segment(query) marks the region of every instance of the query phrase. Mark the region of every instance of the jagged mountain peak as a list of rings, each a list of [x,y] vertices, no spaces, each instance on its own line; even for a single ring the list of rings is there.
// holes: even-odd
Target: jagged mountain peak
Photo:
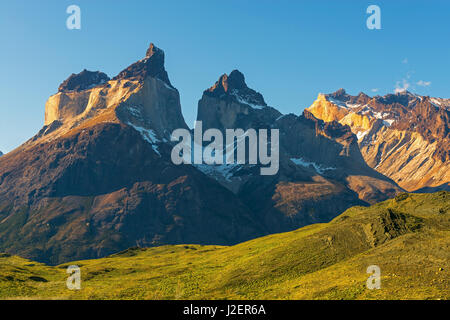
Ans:
[[[364,92],[360,92],[357,96],[358,98],[371,99],[371,97],[365,93]]]
[[[342,88],[330,94],[319,93],[318,100],[325,100],[333,104],[338,107],[354,109],[358,107],[367,107],[369,106],[378,110],[385,109],[388,105],[388,109],[402,107],[409,109],[413,108],[422,101],[427,101],[439,107],[448,108],[449,102],[445,99],[434,98],[418,95],[408,91],[404,91],[393,93],[389,93],[383,96],[377,95],[372,97],[363,92],[361,92],[356,95],[352,95],[348,93]]]
[[[245,80],[245,76],[238,70],[233,70],[230,75],[226,74],[221,75],[214,85],[205,91],[218,94],[223,94],[228,92],[232,90],[237,90],[248,89]]]
[[[227,81],[229,85],[230,88],[240,90],[238,89],[243,89],[248,88],[245,81],[245,77],[243,73],[242,73],[238,70],[233,70],[228,77]]]
[[[246,83],[244,74],[238,70],[234,70],[229,74],[222,74],[213,86],[204,91],[202,98],[199,102],[198,107],[197,120],[202,121],[204,128],[217,128],[221,130],[236,128],[240,128],[245,129],[264,126],[270,127],[281,114],[278,110],[267,105],[262,94],[248,87]]]
[[[96,86],[101,85],[109,81],[110,79],[105,73],[98,71],[89,71],[85,69],[77,74],[73,74],[69,76],[66,80],[61,83],[58,89],[58,92],[64,92],[77,91],[77,92],[85,90],[90,89]]]
[[[345,89],[341,88],[336,91],[332,93],[328,94],[319,94],[319,99],[324,99],[336,104],[342,106],[346,103],[351,104],[365,104],[369,102],[372,98],[368,95],[361,91],[358,95],[354,96],[347,93]]]
[[[417,99],[421,99],[422,97],[416,95],[408,91],[403,91],[401,92],[391,93],[384,96],[378,96],[374,98],[377,102],[387,105],[394,104],[399,104],[405,107],[406,107],[410,106],[412,101],[416,101]]]
[[[120,80],[125,79],[141,81],[148,77],[151,77],[159,79],[166,83],[169,87],[174,88],[171,83],[169,79],[168,75],[165,69],[165,55],[163,50],[157,47],[151,42],[149,48],[147,49],[145,58],[138,61],[134,63],[119,73],[113,80]]]
[[[354,96],[348,93],[345,89],[341,88],[336,91],[332,93],[328,94],[324,94],[325,97],[330,98],[344,102],[351,101],[367,101],[371,99],[371,97],[363,92],[358,93],[358,95]]]
[[[154,43],[150,43],[148,50],[147,48],[146,57],[149,58],[150,58],[157,55],[165,57],[164,56],[164,51],[161,49],[155,46]]]
[[[241,103],[254,107],[259,108],[267,106],[263,96],[258,92],[248,87],[245,81],[245,77],[243,73],[238,70],[233,70],[229,75],[225,74],[221,75],[214,85],[205,91],[204,94],[205,95],[221,99],[230,99],[235,101]]]
[[[342,88],[339,89],[333,93],[330,94],[330,96],[336,99],[344,99],[348,96],[346,90]]]
[[[79,75],[73,75],[60,86],[60,91],[48,99],[46,106],[44,127],[32,141],[36,141],[41,138],[47,139],[51,136],[58,136],[87,127],[91,127],[103,122],[116,123],[121,123],[135,127],[137,131],[142,131],[145,139],[155,141],[151,136],[156,135],[158,140],[168,139],[174,129],[187,127],[182,116],[179,95],[178,91],[171,84],[164,66],[164,51],[160,49],[151,43],[144,58],[132,64],[111,80],[103,73],[84,70]]]

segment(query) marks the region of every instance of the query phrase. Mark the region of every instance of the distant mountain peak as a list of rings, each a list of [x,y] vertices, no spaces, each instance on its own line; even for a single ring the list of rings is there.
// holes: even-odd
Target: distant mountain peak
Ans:
[[[85,69],[83,71],[77,74],[73,74],[69,76],[66,80],[62,82],[58,89],[58,92],[62,92],[77,91],[77,92],[89,89],[98,85],[104,84],[111,79],[104,73],[99,71],[89,71]]]
[[[408,107],[413,100],[417,100],[417,98],[421,98],[420,97],[408,91],[401,91],[403,92],[398,92],[393,94],[391,93],[384,96],[379,96],[375,97],[376,101],[383,104],[387,105],[392,104],[399,104],[405,107]]]
[[[365,93],[364,92],[360,92],[358,95],[358,97],[363,98],[369,98],[370,100],[371,97]]]
[[[333,93],[329,95],[332,96],[335,98],[341,98],[347,96],[347,93],[345,89],[341,88],[336,91]]]
[[[402,90],[404,91],[399,91],[394,94],[401,96],[404,95],[408,96],[417,97],[418,95],[411,92],[407,90]]]
[[[347,93],[345,89],[341,88],[336,91],[330,94],[324,96],[329,97],[330,97],[336,100],[338,100],[344,102],[351,100],[366,103],[372,98],[363,92],[360,92],[357,96],[353,96]]]
[[[331,94],[320,94],[318,98],[308,110],[316,117],[327,122],[334,121],[350,126],[353,133],[357,135],[360,149],[368,164],[378,171],[388,176],[399,183],[401,187],[413,191],[426,187],[439,187],[443,183],[448,183],[449,139],[450,99],[445,99],[423,96],[407,91],[386,94],[382,96],[378,95],[372,98],[361,93],[357,96],[345,94],[343,88]],[[416,166],[415,173],[411,173],[412,166]],[[397,141],[398,137],[404,137]]]

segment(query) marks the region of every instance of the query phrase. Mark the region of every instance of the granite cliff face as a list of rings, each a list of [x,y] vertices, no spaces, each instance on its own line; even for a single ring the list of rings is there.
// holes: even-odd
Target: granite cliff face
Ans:
[[[450,99],[443,99],[420,96],[405,92],[383,96],[370,97],[362,93],[357,96],[350,96],[342,89],[330,95],[320,94],[318,98],[308,110],[316,117],[325,121],[337,121],[344,125],[348,125],[357,136],[361,152],[367,163],[372,167],[397,182],[400,186],[409,191],[421,190],[426,191],[445,189],[449,190],[450,172],[450,133],[449,129],[450,109]]]
[[[50,97],[46,104],[45,111],[45,125],[44,130],[58,126],[57,132],[52,134],[57,136],[85,125],[90,125],[95,122],[125,123],[136,127],[138,131],[145,132],[145,137],[154,136],[159,140],[169,139],[172,131],[178,128],[187,128],[181,113],[181,109],[179,93],[170,83],[167,73],[164,68],[164,52],[160,49],[151,44],[145,58],[133,64],[111,80],[105,82],[107,76],[101,73],[93,73],[85,71],[77,75],[73,75],[61,84],[58,93]],[[48,133],[44,131],[44,136]]]

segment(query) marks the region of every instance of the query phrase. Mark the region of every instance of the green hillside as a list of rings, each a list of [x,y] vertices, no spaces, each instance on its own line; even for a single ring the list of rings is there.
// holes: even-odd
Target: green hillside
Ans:
[[[369,207],[353,207],[329,223],[313,225],[291,232],[272,235],[229,247],[189,245],[167,246],[145,249],[135,248],[103,259],[80,261],[52,267],[17,257],[0,255],[0,298],[5,299],[161,299],[450,299],[450,192],[439,192],[434,194],[403,194],[394,199]],[[66,288],[66,268],[70,265],[81,266],[82,278],[82,288],[78,291],[71,291]],[[367,275],[366,270],[369,265],[378,265],[381,269],[381,290],[370,290],[366,288]]]

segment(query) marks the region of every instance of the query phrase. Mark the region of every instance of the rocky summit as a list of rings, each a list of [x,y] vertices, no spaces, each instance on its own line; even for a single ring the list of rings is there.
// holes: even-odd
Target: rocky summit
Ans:
[[[113,80],[126,79],[132,79],[141,81],[148,77],[156,78],[162,81],[167,85],[172,88],[169,78],[164,66],[165,58],[164,50],[157,48],[152,42],[146,53],[145,58],[133,64],[118,74]]]
[[[105,83],[110,80],[108,76],[104,73],[97,71],[98,72],[93,72],[84,70],[78,74],[73,74],[60,85],[57,92],[64,92],[77,91],[77,92],[92,88],[96,86],[101,85]]]
[[[198,109],[197,120],[202,121],[205,129],[214,128],[222,130],[229,128],[233,129],[238,128],[246,129],[251,128],[260,128],[263,123],[273,123],[282,114],[277,110],[267,105],[262,95],[256,91],[247,86],[244,75],[239,70],[234,70],[229,75],[225,74],[219,77],[215,84],[204,92],[202,97],[198,104]]]

